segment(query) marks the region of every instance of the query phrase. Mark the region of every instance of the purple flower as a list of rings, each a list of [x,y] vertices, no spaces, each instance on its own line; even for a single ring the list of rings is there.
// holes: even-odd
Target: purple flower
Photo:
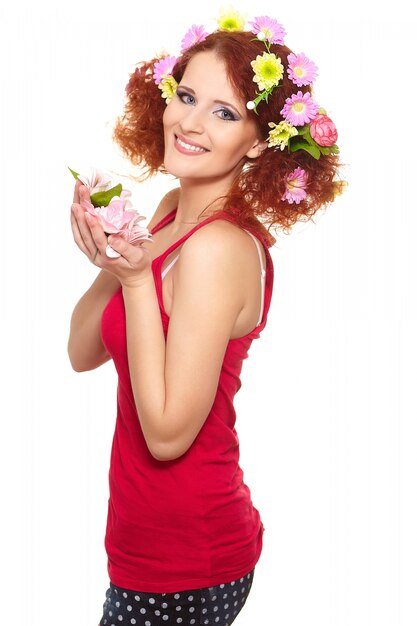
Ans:
[[[310,84],[316,79],[318,67],[306,57],[304,53],[300,53],[296,55],[292,52],[288,57],[288,63],[289,65],[287,71],[290,79],[299,87]]]
[[[178,59],[174,56],[167,56],[162,59],[158,61],[154,64],[154,71],[153,78],[156,84],[159,85],[163,79],[172,74],[175,65]]]
[[[253,22],[248,22],[252,27],[252,31],[260,40],[267,40],[271,43],[278,44],[283,44],[286,33],[283,26],[274,19],[266,16],[256,17]],[[259,37],[260,33],[262,37]]]
[[[280,113],[284,116],[285,120],[295,126],[302,126],[307,123],[316,116],[319,108],[318,104],[311,99],[311,94],[307,92],[304,94],[299,90],[296,95],[294,93],[291,97],[286,99],[286,103]]]
[[[287,176],[286,183],[286,190],[281,200],[287,200],[290,204],[294,203],[298,204],[308,196],[305,190],[307,183],[307,179],[308,177],[306,171],[299,167],[298,167]]]
[[[208,35],[208,33],[204,30],[204,26],[192,25],[182,40],[181,45],[181,53],[185,52],[189,48],[196,44],[201,42],[205,40]]]

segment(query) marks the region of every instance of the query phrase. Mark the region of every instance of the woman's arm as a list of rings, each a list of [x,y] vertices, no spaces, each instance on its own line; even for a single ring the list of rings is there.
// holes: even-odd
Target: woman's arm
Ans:
[[[102,342],[100,330],[101,318],[104,308],[111,297],[120,286],[119,280],[113,275],[102,269],[91,286],[78,302],[72,314],[70,328],[70,334],[68,344],[68,353],[73,369],[78,372],[93,370],[109,360],[110,358]]]
[[[78,302],[72,314],[68,347],[68,352],[71,364],[74,370],[79,372],[93,370],[109,360],[109,356],[102,342],[100,329],[102,313],[110,298],[120,286],[120,282],[117,277],[106,270],[102,270],[91,286]],[[77,220],[72,217],[72,226],[83,241],[87,241],[89,228],[85,221],[84,213],[79,204],[81,191],[82,198],[88,198],[87,190],[77,181],[74,193],[74,203],[78,210]],[[178,195],[178,189],[171,191],[163,198],[148,225],[149,231],[166,214],[176,206]]]
[[[141,280],[122,283],[126,315],[127,341],[130,376],[137,411],[146,442],[151,453],[157,460],[173,460],[186,452],[202,427],[214,401],[225,351],[235,322],[244,304],[244,287],[241,280],[239,257],[242,253],[242,234],[230,224],[213,222],[197,232],[183,245],[175,279],[175,293],[166,343],[164,337],[154,282],[151,276],[146,276]]]

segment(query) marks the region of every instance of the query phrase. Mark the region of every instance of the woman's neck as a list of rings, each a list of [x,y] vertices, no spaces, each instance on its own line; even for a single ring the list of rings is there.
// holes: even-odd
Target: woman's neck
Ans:
[[[206,182],[199,183],[195,181],[188,181],[180,180],[180,186],[179,197],[176,215],[172,224],[185,225],[195,225],[206,219],[211,215],[221,210],[224,204],[224,196],[228,193],[229,185],[208,183]]]

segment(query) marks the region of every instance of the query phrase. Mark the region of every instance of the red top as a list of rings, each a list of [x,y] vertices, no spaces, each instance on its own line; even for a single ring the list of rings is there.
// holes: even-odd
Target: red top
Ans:
[[[243,473],[239,465],[239,439],[234,427],[236,418],[233,399],[241,384],[239,376],[251,343],[264,328],[271,299],[273,282],[273,265],[266,241],[261,239],[266,255],[265,299],[262,321],[253,331],[242,337],[229,340],[225,354],[214,403],[200,431],[190,448],[179,458],[169,461],[157,461],[149,452],[141,428],[135,406],[129,375],[127,352],[124,302],[121,288],[114,294],[105,308],[102,319],[102,336],[105,347],[113,359],[118,375],[117,416],[110,461],[108,515],[105,542],[110,580],[115,585],[136,591],[167,593],[216,585],[229,582],[245,575],[254,568],[261,554],[264,528],[257,510],[252,504],[250,491],[243,481]],[[213,219],[236,220],[228,213],[216,213],[197,225],[152,262],[154,277],[165,337],[169,327],[169,318],[163,308],[162,295],[161,267],[166,256],[195,232]],[[153,228],[152,234],[174,219],[175,209]]]

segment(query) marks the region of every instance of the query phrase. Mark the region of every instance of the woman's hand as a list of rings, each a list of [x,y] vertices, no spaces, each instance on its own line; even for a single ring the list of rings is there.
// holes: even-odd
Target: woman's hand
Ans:
[[[84,200],[89,201],[90,197],[86,187],[77,180],[74,192],[74,201],[71,207],[71,225],[75,243],[94,265],[115,275],[119,280],[122,286],[130,287],[139,285],[152,277],[151,258],[148,250],[140,245],[132,245],[116,235],[112,235],[108,238],[98,220],[83,209],[80,203]],[[111,258],[106,255],[106,249],[108,245],[121,255],[117,258]]]

